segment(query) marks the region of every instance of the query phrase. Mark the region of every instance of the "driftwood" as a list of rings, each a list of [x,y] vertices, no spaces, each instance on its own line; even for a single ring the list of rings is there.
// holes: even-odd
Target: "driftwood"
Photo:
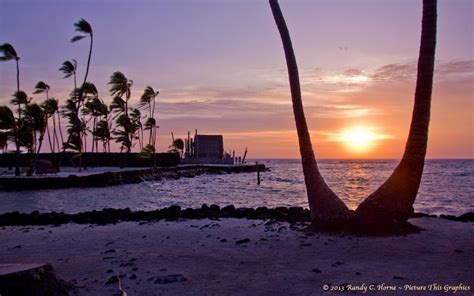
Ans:
[[[0,264],[0,295],[5,296],[17,295],[34,296],[41,296],[45,295],[58,296],[69,295],[67,291],[73,288],[71,284],[57,277],[54,273],[53,267],[49,264]]]

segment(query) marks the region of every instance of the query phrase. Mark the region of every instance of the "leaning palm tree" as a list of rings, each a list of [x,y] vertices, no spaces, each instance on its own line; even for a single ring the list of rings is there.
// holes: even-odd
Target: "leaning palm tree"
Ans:
[[[56,146],[60,150],[60,145],[57,131],[56,130],[56,120],[55,116],[58,109],[58,105],[56,99],[50,100],[49,95],[50,86],[43,81],[39,81],[36,85],[33,94],[45,93],[46,97],[47,111],[48,111],[47,116],[48,120],[52,116],[53,126],[53,137],[52,142],[49,130],[49,126],[46,127],[51,152],[55,154]],[[45,106],[43,103],[43,110]]]
[[[421,180],[426,153],[434,68],[434,63],[436,40],[437,0],[423,0],[423,11],[422,28],[413,114],[408,138],[404,154],[398,166],[384,184],[367,198],[357,209],[350,221],[349,229],[356,232],[380,234],[401,231],[400,227],[407,226],[406,222],[413,212],[413,206]],[[320,177],[313,178],[311,168],[316,166],[316,161],[311,157],[312,149],[302,108],[298,74],[294,54],[292,49],[288,31],[279,7],[277,0],[270,0],[270,4],[283,41],[289,72],[295,117],[298,133],[305,177],[313,225],[320,222],[316,218],[321,211],[329,213],[329,217],[327,221],[341,213],[343,218],[347,219],[348,215],[342,211],[330,212],[333,208],[322,202],[318,202],[318,196],[311,197],[308,187],[308,181],[320,187],[320,191],[325,192],[328,186],[324,181],[320,181]],[[308,165],[311,174],[308,174],[305,168],[305,158],[315,165]],[[342,203],[339,199],[336,204]],[[334,197],[333,192],[330,196]]]
[[[93,42],[93,32],[92,27],[86,20],[82,19],[74,24],[75,31],[84,35],[77,35],[72,38],[70,42],[76,42],[86,37],[90,37],[90,42],[88,58],[87,63],[86,70],[82,84],[78,95],[77,104],[77,115],[76,122],[74,125],[76,128],[76,133],[80,135],[83,134],[80,129],[82,125],[82,121],[79,117],[79,113],[78,111],[83,101],[84,90],[89,72],[91,58],[92,54]],[[82,150],[83,152],[82,139],[79,143],[79,166],[81,171],[82,163]]]
[[[118,71],[113,73],[108,84],[110,84],[110,94],[114,97],[110,106],[111,110],[115,113],[116,123],[120,129],[115,129],[113,133],[116,137],[116,142],[121,143],[121,153],[125,148],[127,158],[131,151],[131,147],[133,146],[134,134],[136,130],[131,118],[129,115],[129,108],[128,103],[131,96],[131,86],[133,85],[133,81],[128,79],[123,73]],[[122,166],[127,161],[122,161]]]
[[[287,64],[294,116],[295,120],[299,143],[305,182],[311,215],[312,227],[323,230],[343,227],[349,216],[349,211],[347,207],[328,186],[324,180],[319,170],[313,151],[311,140],[306,121],[302,102],[298,70],[296,60],[288,30],[277,0],[269,0],[271,9],[282,40],[284,50]]]
[[[92,147],[91,152],[94,152],[94,148],[98,153],[98,144],[99,138],[96,137],[96,132],[98,120],[103,116],[108,116],[108,110],[107,105],[97,96],[93,96],[95,97],[90,98],[85,102],[83,110],[82,109],[83,114],[90,116],[92,123]]]
[[[159,91],[155,91],[151,86],[147,86],[143,94],[140,99],[140,107],[147,107],[149,111],[148,120],[148,126],[149,132],[149,136],[148,145],[151,145],[155,146],[156,138],[156,121],[154,117],[156,101],[156,97],[159,95]],[[152,136],[155,135],[155,137]]]
[[[6,61],[15,60],[17,73],[16,77],[17,83],[17,88],[16,93],[19,94],[20,92],[20,79],[19,62],[20,58],[12,45],[8,43],[3,43],[5,44],[0,45],[0,61]],[[14,136],[16,149],[15,164],[15,175],[18,176],[20,175],[19,162],[20,149],[18,141],[18,136],[16,132]],[[18,112],[19,120],[21,117],[21,104],[18,104]]]
[[[68,78],[72,76],[73,76],[73,80],[74,90],[78,89],[77,88],[77,78],[76,74],[77,68],[77,61],[74,59],[69,60],[71,61],[68,60],[64,62],[63,63],[59,69],[64,75],[63,79],[64,78]],[[59,109],[57,114],[58,116],[59,129],[62,143],[63,150],[64,152],[67,145],[63,138],[60,117],[59,113],[60,115]],[[77,101],[77,98],[75,97],[76,93],[75,91],[74,94],[74,101]],[[69,140],[71,138],[68,138],[68,142]]]
[[[49,126],[47,126],[46,131],[48,138],[49,143],[51,152],[54,153],[58,147],[59,152],[61,148],[59,145],[59,139],[57,139],[56,126],[55,115],[59,113],[59,109],[58,102],[59,101],[54,98],[49,98],[42,103],[42,107],[47,117],[48,122],[50,117],[51,119],[52,117],[53,125],[53,141],[51,141],[50,137]],[[57,143],[57,147],[56,147],[55,143]]]
[[[91,26],[86,20],[82,19],[77,22],[74,25],[76,31],[86,35],[78,35],[74,36],[71,40],[71,42],[75,42],[80,40],[88,36],[90,37],[90,43],[88,59],[86,68],[86,72],[84,77],[83,84],[87,81],[89,70],[92,52],[93,44],[93,31]]]
[[[118,71],[115,71],[110,78],[110,82],[109,83],[107,83],[111,85],[110,90],[109,90],[112,96],[116,96],[121,97],[125,96],[127,104],[131,96],[131,87],[133,84],[133,80],[129,80],[122,72]]]
[[[418,192],[423,172],[427,147],[433,79],[435,58],[437,23],[437,0],[423,0],[423,9],[421,37],[417,70],[417,76],[413,111],[409,133],[404,153],[400,162],[392,174],[379,188],[360,204],[355,213],[354,222],[356,231],[364,231],[368,228],[377,233],[387,231],[387,228],[399,225],[404,225],[407,220],[414,212],[413,206]]]

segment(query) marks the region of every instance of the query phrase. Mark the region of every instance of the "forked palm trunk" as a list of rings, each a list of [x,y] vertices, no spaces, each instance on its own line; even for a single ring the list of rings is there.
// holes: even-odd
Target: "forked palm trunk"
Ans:
[[[437,22],[437,0],[423,0],[423,15],[420,47],[417,72],[417,77],[413,111],[409,134],[402,159],[390,177],[357,208],[354,218],[354,226],[356,230],[362,231],[369,229],[375,232],[385,232],[387,228],[399,225],[403,226],[406,221],[414,212],[413,206],[418,191],[422,176],[427,146],[434,67],[435,57]]]
[[[285,54],[288,71],[292,100],[293,109],[297,131],[304,175],[310,210],[313,229],[326,230],[334,230],[342,228],[349,216],[349,211],[347,207],[328,186],[321,175],[316,162],[306,121],[302,102],[298,70],[290,36],[283,16],[277,0],[269,0],[270,4],[275,21],[281,37]]]

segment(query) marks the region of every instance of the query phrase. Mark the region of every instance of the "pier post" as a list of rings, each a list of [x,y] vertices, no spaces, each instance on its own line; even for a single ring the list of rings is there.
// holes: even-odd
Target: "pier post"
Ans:
[[[260,168],[258,160],[256,163],[257,169],[257,185],[260,185],[261,181],[260,180]]]

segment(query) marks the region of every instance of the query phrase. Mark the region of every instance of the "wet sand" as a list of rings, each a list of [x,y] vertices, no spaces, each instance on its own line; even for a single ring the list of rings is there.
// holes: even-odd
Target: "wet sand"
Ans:
[[[474,275],[472,268],[474,264],[474,223],[464,223],[435,218],[416,218],[410,222],[427,229],[421,233],[394,237],[374,238],[306,233],[285,222],[226,218],[218,220],[191,220],[172,222],[125,222],[109,225],[66,224],[57,227],[49,226],[10,226],[0,228],[0,263],[51,263],[59,277],[69,281],[75,281],[77,295],[111,295],[119,291],[115,274],[120,275],[122,287],[129,295],[338,295],[337,289],[348,289],[355,294],[396,295],[474,295]]]

